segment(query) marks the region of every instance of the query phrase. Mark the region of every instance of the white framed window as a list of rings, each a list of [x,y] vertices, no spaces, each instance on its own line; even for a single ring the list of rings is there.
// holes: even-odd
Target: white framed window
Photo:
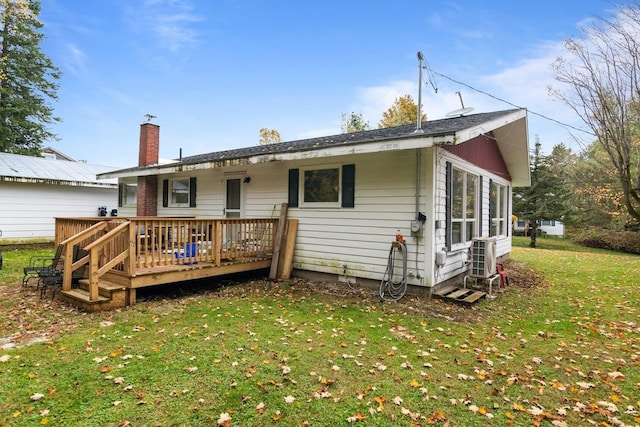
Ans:
[[[476,231],[478,214],[478,202],[477,198],[478,192],[478,177],[468,172],[453,167],[452,174],[451,191],[451,244],[457,244],[469,242],[476,235]]]
[[[508,232],[507,209],[508,204],[507,199],[507,187],[492,181],[490,191],[490,207],[491,229],[491,236],[502,236],[507,235]]]
[[[135,206],[137,203],[137,181],[131,181],[127,182],[121,182],[121,206]]]
[[[189,206],[189,198],[190,194],[189,189],[189,178],[176,178],[170,180],[170,206],[178,207],[183,206]]]
[[[301,191],[301,207],[341,207],[341,167],[337,166],[322,166],[324,167],[307,168],[301,169],[300,179],[301,179],[300,187]]]

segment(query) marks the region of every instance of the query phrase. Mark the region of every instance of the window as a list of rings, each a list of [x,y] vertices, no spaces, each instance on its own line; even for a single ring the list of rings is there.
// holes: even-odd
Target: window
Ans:
[[[493,182],[491,182],[490,195],[491,236],[507,235],[508,228],[507,213],[507,187],[503,185]]]
[[[163,180],[163,204],[162,202],[163,207],[196,207],[196,177],[188,177],[186,178],[176,178]]]
[[[540,223],[541,226],[555,226],[555,220],[541,220]]]
[[[334,207],[353,208],[355,204],[355,165],[351,164],[340,167],[332,167],[296,169],[289,170],[289,188],[288,195],[289,207],[327,207]]]
[[[189,203],[189,178],[185,179],[174,179],[170,181],[170,204],[175,206],[176,205],[185,205]]]
[[[137,182],[122,182],[119,187],[120,191],[120,197],[119,195],[120,205],[118,206],[135,206],[137,203]]]
[[[451,244],[464,243],[471,240],[476,235],[475,231],[477,219],[477,185],[478,177],[464,171],[453,168],[451,178]]]
[[[317,206],[318,204],[337,205],[339,201],[340,191],[339,193],[340,183],[340,168],[332,168],[330,169],[312,169],[303,171],[303,204],[313,204]]]

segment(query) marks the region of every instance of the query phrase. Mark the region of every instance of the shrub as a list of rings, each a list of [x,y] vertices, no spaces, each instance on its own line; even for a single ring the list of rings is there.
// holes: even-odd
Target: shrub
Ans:
[[[586,229],[572,235],[572,241],[577,244],[584,246],[595,248],[606,249],[621,252],[636,254],[640,254],[640,233],[633,231],[614,231],[603,229]]]

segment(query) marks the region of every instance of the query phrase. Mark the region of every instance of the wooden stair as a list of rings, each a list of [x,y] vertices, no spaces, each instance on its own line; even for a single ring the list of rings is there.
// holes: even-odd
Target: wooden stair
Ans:
[[[100,280],[98,287],[99,293],[98,297],[95,301],[91,301],[89,297],[89,279],[79,279],[79,287],[71,289],[70,291],[60,291],[60,299],[87,311],[92,312],[122,308],[127,305],[129,290],[126,286],[105,280]]]
[[[477,302],[481,299],[487,297],[487,293],[483,291],[451,285],[447,285],[435,290],[432,295],[432,296],[440,298],[468,304],[472,304]]]

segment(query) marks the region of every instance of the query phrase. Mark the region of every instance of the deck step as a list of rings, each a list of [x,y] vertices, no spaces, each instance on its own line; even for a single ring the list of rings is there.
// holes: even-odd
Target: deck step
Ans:
[[[91,302],[88,291],[77,288],[75,288],[68,291],[61,290],[58,295],[60,299],[66,302],[89,312],[94,312],[106,310],[110,310],[112,307],[112,301],[104,296],[100,296],[95,300]]]
[[[75,298],[88,304],[97,304],[107,302],[111,300],[106,297],[99,295],[96,301],[91,301],[88,292],[79,288],[75,288],[68,291],[60,291],[65,295]]]
[[[126,291],[127,287],[121,284],[101,279],[98,283],[99,294],[108,298],[111,298],[114,292],[122,291]],[[78,282],[80,289],[88,291],[89,287],[89,279],[82,279]]]
[[[477,302],[481,299],[487,297],[487,293],[483,291],[476,290],[467,288],[461,288],[457,286],[449,285],[437,290],[433,294],[434,297],[460,302],[467,304],[472,304]]]

